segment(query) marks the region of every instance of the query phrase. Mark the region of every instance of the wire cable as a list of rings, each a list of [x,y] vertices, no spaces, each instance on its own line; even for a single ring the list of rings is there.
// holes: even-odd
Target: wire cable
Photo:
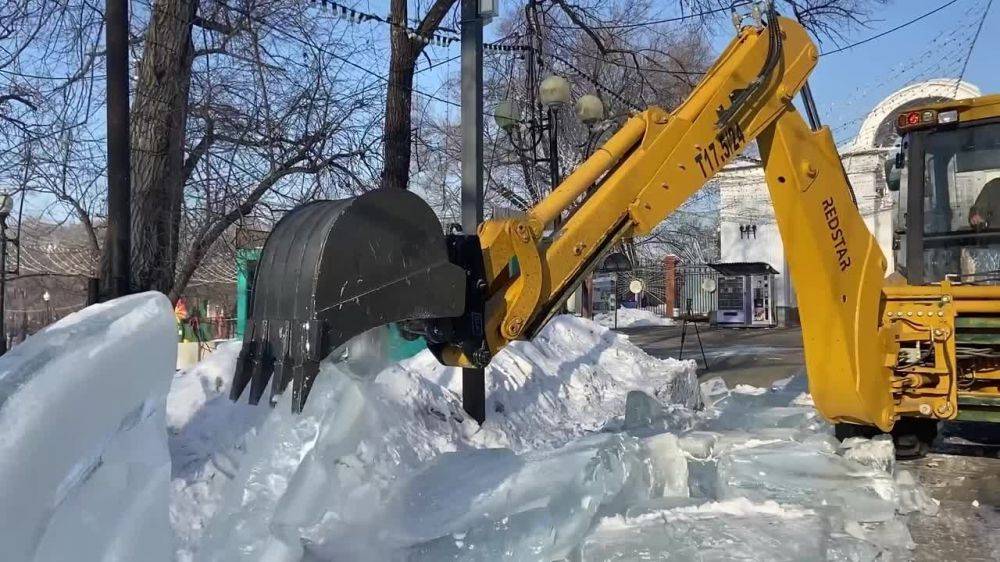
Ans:
[[[693,19],[724,12],[730,12],[736,8],[752,4],[752,0],[743,0],[745,1],[735,2],[729,7],[713,9],[697,13],[655,20],[625,24],[613,24],[592,26],[588,26],[589,29],[596,30],[613,30],[630,29],[673,22],[683,21]],[[579,29],[578,26],[553,25],[549,26],[553,29]]]
[[[862,40],[830,51],[822,52],[819,56],[825,56],[839,53],[860,45],[865,44],[876,39],[883,37],[906,27],[924,19],[958,2],[960,0],[951,0],[934,9],[899,25],[880,33]]]
[[[988,0],[987,4],[983,12],[976,31],[971,42],[960,72],[955,84],[955,88],[953,97],[956,97],[958,93],[959,87],[964,77],[970,59],[983,27],[984,23],[992,5],[992,0]]]

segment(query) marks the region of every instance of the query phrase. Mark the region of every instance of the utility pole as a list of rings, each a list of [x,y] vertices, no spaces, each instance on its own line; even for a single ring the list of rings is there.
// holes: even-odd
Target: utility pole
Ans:
[[[462,186],[462,226],[465,234],[474,235],[483,219],[483,72],[483,23],[479,9],[479,0],[461,0],[461,76]],[[485,371],[481,368],[464,368],[462,381],[463,409],[480,424],[485,420]]]
[[[6,290],[7,266],[7,226],[6,221],[12,209],[12,199],[10,195],[6,194],[0,194],[0,355],[6,354],[8,348],[7,339],[5,299]]]
[[[130,287],[130,157],[129,80],[128,23],[128,0],[106,0],[107,104],[107,135],[108,221],[105,239],[105,258],[102,265],[100,294],[103,301],[128,294]]]

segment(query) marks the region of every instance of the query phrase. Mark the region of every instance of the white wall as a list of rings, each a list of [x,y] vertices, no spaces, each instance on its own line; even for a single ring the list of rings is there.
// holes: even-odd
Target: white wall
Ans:
[[[766,262],[779,272],[774,281],[775,306],[780,309],[797,305],[789,289],[785,272],[784,249],[774,217],[762,168],[758,166],[743,166],[720,173],[722,218],[720,228],[721,262]],[[865,151],[861,153],[845,154],[843,158],[844,166],[854,190],[865,222],[876,238],[887,259],[889,274],[894,268],[892,245],[893,231],[893,206],[891,194],[884,191],[883,160],[890,152]],[[757,225],[756,237],[741,236],[740,225]]]

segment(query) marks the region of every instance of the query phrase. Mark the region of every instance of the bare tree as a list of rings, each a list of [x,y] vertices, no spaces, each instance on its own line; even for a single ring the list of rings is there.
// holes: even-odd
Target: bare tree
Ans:
[[[167,292],[173,300],[179,298],[204,260],[213,255],[233,260],[234,229],[248,224],[266,228],[284,211],[305,200],[326,196],[358,193],[372,184],[371,160],[381,109],[377,94],[382,86],[374,76],[360,81],[354,68],[342,61],[362,55],[364,49],[344,40],[343,25],[338,31],[331,16],[304,14],[294,2],[254,2],[241,8],[231,4],[203,5],[195,36],[185,158],[181,171],[185,188],[178,263]]]
[[[131,252],[132,283],[137,290],[158,290],[165,293],[171,291],[179,243],[180,223],[184,181],[183,172],[188,96],[194,52],[191,34],[199,2],[195,0],[153,0],[149,24],[145,34],[131,112],[132,217]]]
[[[457,0],[435,0],[412,33],[408,31],[408,0],[391,0],[390,11],[391,29],[389,75],[386,97],[383,142],[383,170],[381,183],[383,187],[407,189],[409,184],[412,134],[412,92],[415,66],[426,44],[419,38],[432,36]]]
[[[890,0],[777,0],[776,7],[780,13],[797,19],[820,39],[828,38],[837,43],[845,39],[847,31],[870,23],[869,15],[880,6],[888,4]],[[704,14],[699,19],[706,22],[728,17],[733,4],[730,0],[681,0],[681,6],[689,15]]]
[[[562,109],[558,127],[558,154],[563,178],[635,111],[653,103],[673,108],[684,98],[709,62],[708,47],[701,36],[682,26],[662,26],[654,30],[637,27],[625,31],[596,29],[589,27],[607,18],[623,22],[652,18],[649,5],[633,2],[613,2],[568,3],[529,1],[500,23],[501,43],[512,50],[487,50],[484,73],[487,111],[504,100],[513,101],[522,111],[522,124],[503,131],[489,118],[485,132],[486,199],[491,208],[505,212],[525,211],[549,191],[549,156],[542,125],[546,117],[535,92],[538,82],[550,73],[569,77],[575,98],[589,93],[600,97],[606,109],[606,120],[589,126],[574,119],[572,107]],[[416,146],[419,156],[414,168],[415,187],[445,215],[453,215],[458,201],[458,168],[444,165],[440,160],[459,161],[458,125],[435,112],[417,115],[419,130]],[[457,95],[457,83],[451,83],[448,92]],[[446,179],[434,173],[449,173]]]
[[[156,0],[150,4],[134,1],[131,43],[136,77],[133,113],[136,266],[139,288],[157,288],[177,299],[207,257],[231,261],[235,229],[245,225],[267,229],[283,211],[310,197],[361,192],[377,179],[382,80],[345,63],[370,57],[361,70],[384,61],[372,41],[344,35],[349,25],[319,10],[304,10],[298,0]],[[6,134],[0,141],[0,180],[39,195],[45,225],[80,224],[91,252],[99,251],[106,193],[103,112],[103,16],[98,5],[82,0],[53,5],[42,0],[19,0],[0,9],[4,25],[0,27],[0,94],[15,93],[0,99],[0,126]]]
[[[303,13],[300,4],[287,0],[242,0],[234,2],[207,0],[154,0],[142,42],[132,126],[133,158],[133,266],[136,289],[156,289],[178,299],[203,261],[219,243],[232,242],[232,229],[254,216],[260,205],[285,209],[302,200],[340,187],[354,192],[371,178],[360,178],[366,166],[353,163],[368,158],[376,109],[371,107],[372,80],[359,80],[344,70],[343,60],[353,55],[352,46],[336,39],[334,18],[318,13]],[[301,179],[323,175],[327,185]]]

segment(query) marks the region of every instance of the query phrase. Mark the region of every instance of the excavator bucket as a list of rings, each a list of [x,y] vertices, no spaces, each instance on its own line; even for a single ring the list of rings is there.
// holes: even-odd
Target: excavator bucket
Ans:
[[[292,411],[301,412],[318,371],[320,361],[351,338],[373,327],[406,320],[455,317],[462,315],[465,307],[466,271],[449,261],[444,232],[434,213],[421,198],[405,190],[381,189],[348,199],[315,201],[294,209],[278,222],[265,244],[255,272],[250,311],[230,397],[236,401],[249,385],[249,403],[258,404],[270,381],[270,403],[292,383]]]

